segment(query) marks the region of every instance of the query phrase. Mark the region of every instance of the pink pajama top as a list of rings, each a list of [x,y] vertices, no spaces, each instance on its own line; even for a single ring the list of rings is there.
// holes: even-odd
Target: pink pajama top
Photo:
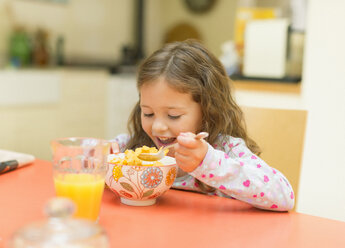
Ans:
[[[181,177],[176,178],[172,188],[201,192],[196,179],[216,189],[211,194],[224,197],[231,197],[248,203],[258,208],[279,211],[286,211],[292,209],[294,205],[294,194],[291,185],[282,173],[266,164],[263,160],[251,152],[247,147],[243,139],[229,136],[219,136],[219,140],[226,140],[221,144],[217,143],[212,146],[208,144],[208,151],[202,163],[193,171]],[[123,153],[126,145],[130,138],[128,134],[120,134],[113,140],[119,144],[120,150]]]

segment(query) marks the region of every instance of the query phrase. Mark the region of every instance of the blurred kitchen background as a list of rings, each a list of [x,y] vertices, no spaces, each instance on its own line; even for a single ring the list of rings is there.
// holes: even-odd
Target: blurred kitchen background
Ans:
[[[345,8],[345,2],[341,0],[320,1],[316,0],[176,0],[171,1],[163,0],[0,0],[0,148],[31,154],[41,159],[51,159],[49,143],[54,138],[72,136],[89,136],[109,139],[122,132],[126,132],[128,114],[138,98],[135,85],[135,70],[140,61],[167,42],[192,38],[200,40],[222,61],[235,86],[235,97],[240,105],[275,108],[308,110],[308,120],[306,132],[297,211],[345,221],[343,210],[345,203],[345,186],[340,176],[345,173],[345,159],[341,156],[345,143],[345,100],[343,96],[345,87],[345,17],[342,12]],[[325,170],[332,171],[327,178],[323,177]]]
[[[299,82],[301,74],[305,26],[306,0],[260,0],[249,0],[227,1],[221,0],[199,1],[182,0],[174,1],[152,0],[147,1],[139,0],[122,1],[118,0],[86,1],[70,0],[0,0],[0,16],[1,20],[0,63],[1,67],[47,67],[57,65],[107,67],[113,72],[121,70],[118,66],[135,64],[146,55],[150,54],[164,43],[189,38],[194,38],[200,40],[219,57],[222,57],[229,69],[229,73],[244,74],[238,76],[254,76],[281,79],[285,77],[295,77],[295,82]],[[265,39],[261,43],[266,45],[265,55],[272,57],[268,66],[272,68],[268,74],[264,67],[260,71],[252,72],[251,66],[260,66],[262,52],[257,49],[260,36],[255,32],[265,32]],[[275,68],[277,63],[285,68],[276,68],[280,71],[272,72]],[[235,57],[234,61],[227,60],[227,55]],[[285,65],[289,63],[295,65]]]

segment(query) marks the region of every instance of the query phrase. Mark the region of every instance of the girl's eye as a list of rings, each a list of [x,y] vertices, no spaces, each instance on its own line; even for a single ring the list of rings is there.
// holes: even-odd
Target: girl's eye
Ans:
[[[152,113],[148,114],[143,113],[144,117],[151,117],[155,114]]]
[[[168,115],[169,118],[173,120],[179,119],[181,116],[182,115],[173,116],[175,115]]]

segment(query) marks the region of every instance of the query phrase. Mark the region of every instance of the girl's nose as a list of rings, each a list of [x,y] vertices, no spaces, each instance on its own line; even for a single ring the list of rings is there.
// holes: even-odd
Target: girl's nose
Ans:
[[[168,128],[166,124],[164,123],[165,122],[159,119],[155,119],[152,126],[152,131],[159,133],[159,132],[166,131]]]

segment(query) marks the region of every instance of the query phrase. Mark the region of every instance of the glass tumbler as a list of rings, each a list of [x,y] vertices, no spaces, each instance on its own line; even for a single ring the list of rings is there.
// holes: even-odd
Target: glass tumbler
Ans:
[[[101,202],[105,181],[105,177],[107,170],[107,157],[110,152],[110,142],[101,139],[91,138],[70,137],[53,140],[51,143],[53,162],[53,167],[54,183],[57,196],[66,197],[74,201],[76,207],[76,211],[73,217],[84,218],[94,221],[98,220]]]

